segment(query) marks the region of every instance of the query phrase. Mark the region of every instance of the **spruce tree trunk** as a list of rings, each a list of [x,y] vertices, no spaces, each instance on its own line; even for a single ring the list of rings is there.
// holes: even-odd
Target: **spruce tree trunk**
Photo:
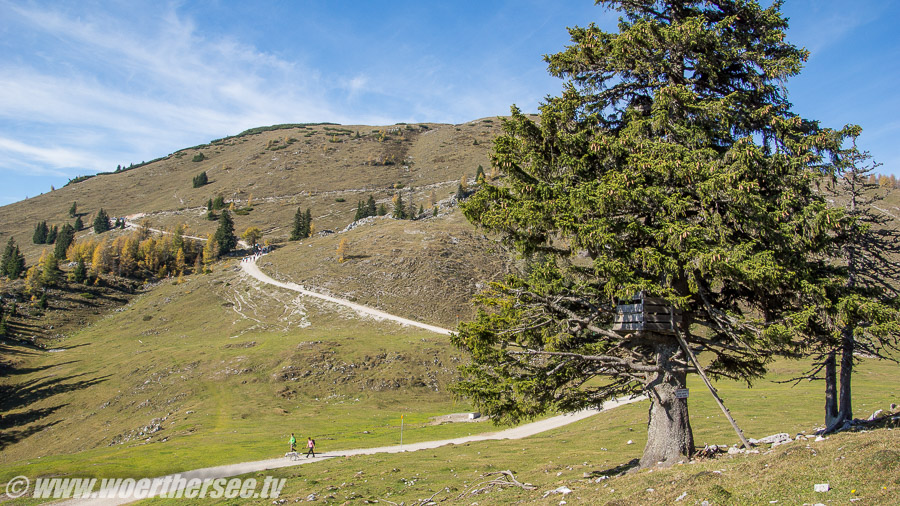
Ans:
[[[855,349],[855,341],[852,328],[849,326],[844,329],[842,336],[842,346],[840,376],[840,406],[839,417],[842,423],[846,421],[851,421],[853,417],[851,387],[851,382],[853,366],[853,356]]]
[[[640,463],[641,468],[656,466],[668,466],[690,457],[695,450],[688,412],[687,399],[679,399],[675,397],[675,391],[686,386],[686,373],[672,370],[674,365],[669,360],[680,350],[676,342],[670,343],[660,343],[656,347],[657,362],[663,369],[646,385],[645,389],[651,402],[649,410],[648,439]]]
[[[842,330],[840,382],[840,408],[838,417],[841,424],[852,420],[852,406],[851,383],[853,364],[853,356],[855,349],[854,323],[848,323]],[[854,225],[851,232],[853,239],[847,248],[847,266],[849,275],[847,281],[847,287],[851,290],[855,289],[858,266],[857,261],[857,247],[862,239],[862,232]],[[851,188],[850,211],[851,216],[857,216],[857,197],[856,178],[851,178]]]
[[[839,413],[838,406],[836,364],[835,351],[831,351],[827,356],[825,362],[825,424],[826,430],[831,430],[838,418]]]

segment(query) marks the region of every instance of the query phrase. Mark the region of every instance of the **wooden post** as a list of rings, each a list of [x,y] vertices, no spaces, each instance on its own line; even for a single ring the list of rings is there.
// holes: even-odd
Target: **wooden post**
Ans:
[[[735,431],[743,445],[744,448],[748,449],[752,446],[745,437],[742,431],[738,426],[728,410],[718,395],[715,389],[712,385],[692,350],[691,350],[678,329],[674,321],[674,311],[670,306],[670,313],[672,316],[672,327],[679,343],[695,366],[700,376],[706,385],[716,402]]]

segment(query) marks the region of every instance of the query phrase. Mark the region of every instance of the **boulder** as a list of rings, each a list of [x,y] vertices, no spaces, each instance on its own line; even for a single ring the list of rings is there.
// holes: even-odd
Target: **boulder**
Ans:
[[[748,440],[751,444],[757,445],[764,444],[781,444],[792,441],[791,436],[787,433],[778,433],[757,440],[752,438]]]

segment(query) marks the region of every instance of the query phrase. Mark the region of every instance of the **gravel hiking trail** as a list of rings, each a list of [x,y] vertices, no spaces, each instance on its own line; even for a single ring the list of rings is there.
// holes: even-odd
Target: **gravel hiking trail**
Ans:
[[[236,476],[268,470],[309,464],[336,457],[344,457],[385,453],[415,452],[421,450],[432,449],[447,445],[457,445],[480,441],[511,439],[521,439],[564,426],[590,417],[598,413],[623,405],[641,401],[647,398],[646,397],[622,398],[608,401],[602,405],[602,409],[590,409],[556,416],[504,430],[450,439],[413,443],[409,444],[346,450],[326,451],[313,458],[303,458],[294,461],[284,457],[191,470],[169,475],[173,480],[176,475],[187,481],[197,478],[203,481]],[[57,504],[72,505],[97,505],[110,506],[130,503],[138,499],[103,498],[94,499],[75,499],[64,501]]]
[[[556,416],[504,430],[450,439],[413,443],[409,444],[347,450],[327,451],[314,458],[291,460],[284,457],[204,468],[176,473],[186,481],[196,478],[205,481],[274,469],[309,464],[331,458],[382,453],[414,452],[420,450],[431,449],[452,444],[456,445],[480,441],[524,438],[573,423],[618,406],[643,400],[647,397],[613,399],[604,403],[601,409],[590,409]],[[279,282],[266,275],[255,262],[260,256],[250,256],[241,260],[241,270],[261,282],[279,287],[350,308],[361,314],[419,328],[446,335],[452,334],[450,330],[407,319],[346,300],[311,291],[291,282]],[[56,504],[75,505],[99,505],[110,506],[130,503],[138,499],[104,498],[66,500]]]
[[[450,330],[405,318],[390,314],[380,310],[359,304],[343,299],[311,291],[301,286],[291,282],[282,282],[275,280],[264,273],[256,263],[258,256],[250,256],[241,260],[240,264],[243,271],[252,277],[264,283],[279,287],[350,308],[361,314],[384,320],[394,321],[401,324],[421,328],[433,332],[446,335],[452,334]]]

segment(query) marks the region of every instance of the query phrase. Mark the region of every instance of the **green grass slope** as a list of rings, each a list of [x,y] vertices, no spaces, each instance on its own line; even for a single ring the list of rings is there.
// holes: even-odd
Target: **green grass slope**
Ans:
[[[462,357],[443,336],[362,317],[351,311],[257,282],[241,273],[236,259],[216,263],[213,274],[187,276],[182,284],[166,280],[141,287],[129,282],[116,289],[91,288],[51,291],[51,310],[18,317],[13,330],[22,337],[37,335],[51,339],[49,351],[14,342],[1,343],[0,408],[0,480],[18,475],[120,477],[149,476],[282,455],[289,433],[315,436],[322,451],[398,443],[400,414],[406,414],[405,442],[441,439],[495,428],[489,424],[429,424],[430,417],[472,409],[447,393]],[[220,194],[241,208],[251,203],[253,211],[235,217],[237,231],[257,225],[279,248],[259,261],[267,275],[449,329],[472,316],[471,295],[516,267],[513,257],[470,225],[447,201],[463,175],[473,176],[478,165],[488,166],[490,141],[499,131],[499,120],[483,119],[460,125],[399,125],[384,127],[321,125],[261,131],[188,149],[132,170],[95,177],[0,209],[0,241],[13,234],[33,264],[42,248],[30,243],[35,222],[69,223],[68,208],[76,200],[87,224],[101,206],[112,216],[141,213],[148,224],[159,229],[188,223],[190,235],[206,235],[217,225],[205,219],[205,201]],[[314,493],[330,502],[381,500],[409,503],[427,497],[467,504],[557,503],[564,498],[543,493],[564,484],[575,491],[563,500],[591,504],[669,504],[687,490],[689,503],[740,504],[817,502],[808,480],[841,484],[830,497],[849,501],[851,485],[870,503],[879,503],[898,487],[886,474],[895,469],[896,431],[882,431],[882,437],[842,434],[820,444],[826,450],[806,452],[806,443],[794,443],[771,453],[723,459],[595,482],[592,478],[640,456],[646,434],[646,406],[636,404],[524,441],[486,442],[403,455],[358,457],[277,472],[289,480],[284,496],[292,501]],[[804,363],[776,362],[769,376],[751,389],[726,381],[717,387],[750,437],[812,430],[822,418],[822,384],[778,385],[802,369]],[[854,378],[854,403],[860,416],[898,401],[897,365],[866,360]],[[377,217],[346,231],[359,201],[371,195],[384,204],[401,188],[405,199],[424,204],[433,196],[444,201],[440,215],[412,222]],[[732,443],[736,438],[699,383],[692,384],[691,411],[697,445]],[[535,492],[511,488],[470,495],[485,473],[505,469],[538,486]],[[296,208],[311,208],[316,229],[325,232],[300,242],[285,242]],[[898,195],[894,191],[878,206],[886,214],[900,216]],[[212,182],[200,189],[191,188],[191,179],[204,169]],[[336,259],[340,240],[350,243],[346,262]],[[766,487],[741,487],[741,476],[752,476]]]
[[[18,367],[0,380],[3,432],[0,441],[0,477],[84,474],[95,476],[157,475],[173,471],[277,456],[284,452],[289,432],[316,436],[324,450],[394,444],[401,413],[406,415],[408,441],[442,438],[490,428],[487,424],[429,425],[429,417],[471,409],[455,402],[447,392],[460,358],[444,336],[362,318],[354,312],[257,282],[239,271],[237,260],[220,264],[214,274],[188,277],[183,284],[164,282],[59,344],[53,352],[3,344],[2,354],[18,357]]]
[[[250,477],[274,476],[288,479],[279,501],[304,501],[312,494],[326,504],[360,504],[377,502],[415,504],[430,497],[439,504],[536,504],[645,505],[699,504],[706,499],[711,505],[802,504],[846,504],[855,498],[863,504],[895,504],[900,485],[900,422],[890,422],[887,429],[836,434],[817,442],[813,433],[822,418],[822,384],[805,382],[794,387],[774,381],[785,380],[802,370],[803,363],[784,361],[776,363],[770,376],[750,389],[738,382],[722,381],[715,385],[747,436],[757,438],[781,432],[811,436],[771,449],[768,444],[757,448],[758,453],[719,456],[714,459],[699,459],[662,470],[648,470],[617,476],[640,456],[646,440],[647,402],[623,406],[564,427],[521,440],[479,442],[402,454],[386,454],[335,459],[317,464],[256,473]],[[895,363],[864,359],[854,380],[857,415],[864,417],[899,400]],[[738,439],[700,381],[689,382],[691,420],[698,449],[705,444],[733,445]],[[536,486],[534,490],[486,484],[499,476],[488,474],[511,469],[518,481]],[[813,492],[816,483],[829,483],[831,492]],[[546,493],[560,487],[571,489],[569,495]]]

